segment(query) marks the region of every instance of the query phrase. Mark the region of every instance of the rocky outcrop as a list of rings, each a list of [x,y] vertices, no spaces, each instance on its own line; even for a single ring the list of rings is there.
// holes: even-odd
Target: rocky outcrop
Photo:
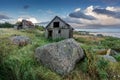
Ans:
[[[119,54],[117,52],[111,49],[103,49],[96,52],[97,53],[99,57],[103,57],[104,59],[109,61],[112,62],[117,62],[115,58],[112,56]]]
[[[111,49],[108,49],[107,51],[107,55],[113,56],[119,54],[117,52]]]
[[[100,37],[105,37],[101,34],[98,34],[95,36]]]
[[[112,62],[117,62],[115,58],[111,56],[107,55],[99,55],[99,57],[102,57],[106,60]]]
[[[99,55],[106,55],[107,53],[107,49],[100,49],[102,50],[98,50],[95,52]]]
[[[11,40],[13,44],[20,46],[24,46],[32,42],[30,40],[28,37],[24,36],[13,36],[9,38],[11,39],[9,40]]]
[[[40,47],[37,48],[35,52],[35,57],[36,57],[38,61],[42,62],[44,65],[48,67],[52,70],[58,73],[58,74],[65,75],[67,74],[74,69],[76,63],[82,59],[83,57],[84,59],[84,54],[83,50],[80,46],[79,43],[78,43],[73,39],[67,39],[62,41],[54,43],[53,43]]]

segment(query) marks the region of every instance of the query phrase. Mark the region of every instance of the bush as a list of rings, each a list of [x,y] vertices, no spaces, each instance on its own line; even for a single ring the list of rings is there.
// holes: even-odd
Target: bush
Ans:
[[[108,38],[104,38],[106,39],[101,41],[101,45],[105,47],[105,48],[109,48],[120,51],[120,44],[119,46],[120,42],[120,39],[119,38],[107,37]]]
[[[99,76],[100,79],[106,79],[104,80],[108,79],[108,75],[107,71],[108,67],[108,62],[102,58],[100,58],[97,63],[97,69]]]
[[[14,25],[7,22],[3,23],[0,23],[0,28],[13,28],[14,26]]]
[[[44,31],[45,29],[43,26],[35,25],[35,28],[41,31]]]
[[[120,61],[120,54],[116,55],[113,57],[118,61]]]
[[[11,44],[11,43],[7,38],[4,38],[0,39],[0,80],[7,80],[9,76],[9,80],[10,80],[11,75],[10,77],[11,74],[12,76],[12,73],[10,69],[11,68],[6,68],[6,65],[5,66],[4,63],[5,59],[6,60],[9,55],[11,55],[11,53],[15,50],[13,49],[17,49],[17,46]],[[9,65],[7,65],[7,66],[11,66]],[[11,80],[12,80],[12,79],[11,78]]]
[[[80,71],[81,69],[83,73],[84,72],[87,76],[88,73],[89,75],[90,76],[92,80],[98,80],[101,79],[99,80],[108,79],[108,75],[107,70],[109,68],[108,65],[109,63],[105,60],[102,58],[98,58],[98,57],[93,50],[92,47],[84,46],[83,46],[86,52],[86,56],[88,57],[84,60],[85,61],[81,63],[80,66]]]
[[[83,71],[81,72],[87,73],[88,71],[88,65],[89,67],[87,58],[85,58],[84,61],[82,61],[79,65],[78,63],[78,67]]]

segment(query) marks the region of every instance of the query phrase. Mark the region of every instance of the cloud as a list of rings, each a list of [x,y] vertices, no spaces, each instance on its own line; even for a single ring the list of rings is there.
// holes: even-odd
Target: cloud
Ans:
[[[62,17],[63,20],[68,23],[72,25],[76,25],[75,28],[77,25],[78,24],[82,24],[78,19],[72,18],[68,16],[66,17]],[[46,21],[44,22],[45,21],[38,23],[38,25],[47,26],[47,24],[51,21]]]
[[[19,14],[30,14],[26,11],[20,11]]]
[[[38,23],[37,19],[35,17],[25,16],[23,17],[19,17],[17,21],[22,21],[24,19],[32,22],[33,23]]]
[[[80,11],[82,9],[80,8],[76,8],[75,11],[76,12]]]
[[[110,5],[114,5],[120,3],[120,0],[101,0],[102,2]]]
[[[97,8],[92,11],[98,13],[96,14],[101,14],[105,15],[116,18],[120,18],[120,12],[112,11],[105,9]],[[110,9],[109,7],[108,9]],[[112,10],[112,9],[111,8],[111,10]],[[114,10],[114,9],[113,8],[113,10]]]
[[[0,12],[0,23],[8,22],[13,24],[14,20],[14,18],[6,14],[8,13],[5,12]]]
[[[95,18],[93,16],[84,14],[81,10],[80,12],[80,8],[76,8],[78,9],[75,9],[75,11],[69,14],[69,16],[75,18],[79,18],[91,20],[95,20]]]
[[[87,15],[94,17],[92,18],[96,18],[92,20],[91,19],[87,19],[83,18],[83,15],[82,18],[77,16],[76,18],[76,16],[72,17],[68,17],[67,15],[67,19],[64,19],[70,24],[74,27],[77,28],[117,28],[119,27],[120,29],[120,16],[119,14],[120,10],[119,12],[120,8],[118,7],[109,6],[102,8],[99,7],[101,6],[87,6],[89,7],[85,7],[87,8],[83,10],[83,8],[81,12],[81,10],[76,11],[76,10],[72,13],[76,13],[77,11],[77,15],[79,12],[79,14],[83,13],[82,14],[89,16]]]
[[[104,9],[111,11],[118,12],[120,13],[120,7],[117,7],[109,6]]]
[[[102,4],[105,4],[113,6],[114,4],[114,6],[119,5],[120,1],[120,0],[89,0],[94,3],[98,3],[98,2]]]
[[[79,19],[72,18],[68,16],[64,18],[61,18],[68,23],[72,23],[73,25],[73,23],[82,24]]]
[[[112,18],[113,14],[109,15],[106,14],[106,11],[111,12],[115,12],[116,14],[119,13],[119,9],[120,9],[119,7],[108,6],[103,8],[100,8],[100,6],[89,6],[84,9],[78,8],[77,8],[71,13],[65,17],[59,16],[62,17],[63,20],[71,25],[72,27],[77,28],[96,28],[94,29],[99,28],[120,28],[120,18],[113,17]],[[98,13],[94,11],[96,9],[101,9],[105,10],[105,14],[104,11],[101,15],[101,13]],[[41,22],[41,24],[45,24],[44,25],[48,24],[48,22]],[[54,13],[50,11],[50,10],[46,11],[50,14]]]
[[[47,24],[51,21],[47,21],[45,22],[40,22],[40,24]]]
[[[2,20],[7,19],[5,20],[10,19],[12,18],[4,14],[0,14],[0,20]]]
[[[56,13],[51,10],[47,10],[46,13],[50,14],[54,14]]]
[[[45,21],[47,22],[42,22],[36,24],[38,25],[46,27],[47,25],[50,21]]]
[[[25,5],[24,4],[23,9],[29,9],[31,7],[29,5]]]

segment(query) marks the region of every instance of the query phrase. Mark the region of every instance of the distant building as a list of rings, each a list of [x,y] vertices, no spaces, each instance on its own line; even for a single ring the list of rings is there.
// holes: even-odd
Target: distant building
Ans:
[[[34,24],[30,21],[24,20],[21,21],[23,22],[18,22],[15,27],[17,29],[24,29],[35,28]]]
[[[98,34],[95,36],[100,37],[105,37],[101,34]]]
[[[57,15],[46,27],[46,29],[45,34],[46,38],[56,39],[57,38],[72,38],[73,36],[73,28],[59,17]]]

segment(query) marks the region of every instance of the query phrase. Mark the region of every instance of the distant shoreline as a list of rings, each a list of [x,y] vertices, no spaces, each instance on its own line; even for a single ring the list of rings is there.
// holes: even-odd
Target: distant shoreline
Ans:
[[[90,32],[89,34],[97,35],[98,34],[102,34],[104,36],[109,36],[113,37],[120,38],[120,33],[109,33],[111,32],[107,33],[97,32]]]
[[[104,36],[108,36],[120,38],[120,29],[75,29],[75,31],[84,31],[82,32],[86,31],[84,32],[89,32],[89,34],[97,35],[98,34],[102,34]]]

